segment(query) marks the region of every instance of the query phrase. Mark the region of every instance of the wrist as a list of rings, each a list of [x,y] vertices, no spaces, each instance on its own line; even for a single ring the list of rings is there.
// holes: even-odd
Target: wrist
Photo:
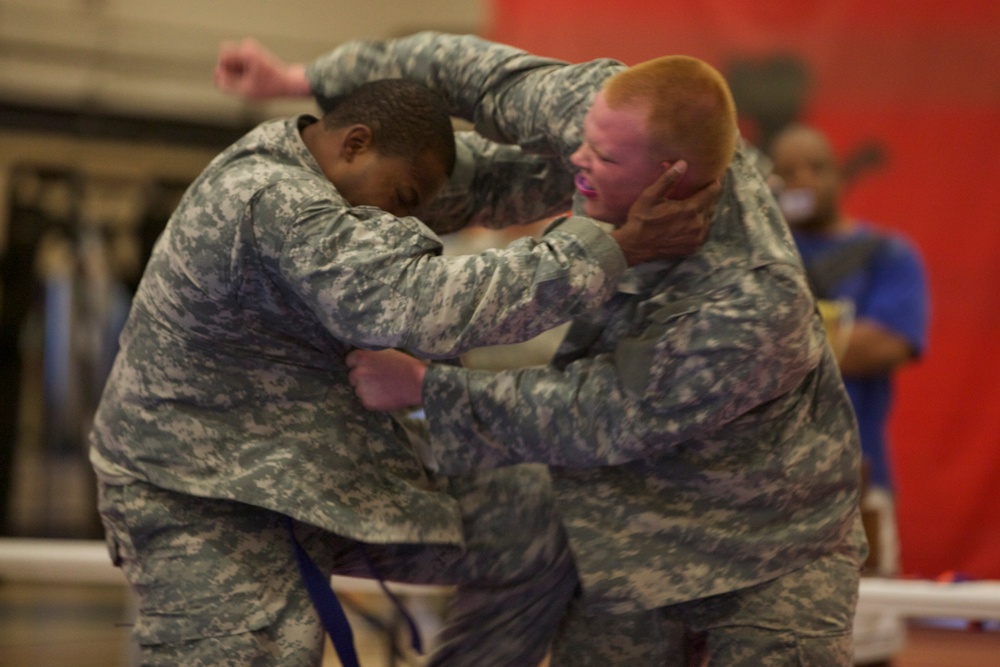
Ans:
[[[633,237],[626,229],[620,227],[611,231],[610,235],[618,245],[628,267],[632,267],[647,261],[636,250],[631,242]]]
[[[423,405],[423,387],[426,374],[429,365],[425,362],[418,360],[414,367],[414,387],[415,393],[413,397],[413,405]]]

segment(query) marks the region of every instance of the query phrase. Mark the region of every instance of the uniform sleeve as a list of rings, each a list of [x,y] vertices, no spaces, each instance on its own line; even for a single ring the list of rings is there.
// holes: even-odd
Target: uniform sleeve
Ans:
[[[677,444],[712,432],[755,407],[793,390],[819,364],[825,345],[800,275],[787,267],[770,266],[749,273],[737,284],[651,312],[638,335],[621,339],[614,351],[585,357],[566,365],[530,368],[493,373],[432,364],[424,380],[424,401],[434,455],[444,473],[452,474],[525,462],[539,462],[562,467],[585,468],[622,464],[668,453]]]
[[[517,146],[498,144],[471,132],[458,132],[456,136],[457,160],[455,169],[447,187],[432,200],[428,207],[418,212],[417,216],[438,234],[450,233],[470,224],[491,228],[534,222],[570,210],[573,189],[572,175],[558,158],[528,154]]]
[[[595,94],[606,79],[625,66],[616,61],[603,59],[575,65],[536,56],[510,46],[495,43],[473,36],[424,32],[405,38],[383,41],[362,40],[349,42],[309,65],[306,70],[311,86],[322,106],[328,105],[338,96],[365,81],[395,77],[412,79],[444,94],[453,116],[473,122],[478,133],[494,141],[519,145],[530,152],[567,158],[580,144],[583,118]]]
[[[371,207],[349,207],[324,197],[298,200],[294,182],[286,181],[263,190],[253,202],[252,213],[263,267],[278,291],[308,307],[334,337],[358,347],[399,347],[432,358],[451,358],[474,347],[523,341],[601,304],[610,296],[626,266],[615,241],[588,221],[570,218],[542,240],[525,238],[504,249],[466,257],[442,257],[440,239],[416,218],[397,218]],[[270,221],[290,218],[296,222],[284,230],[276,230]]]

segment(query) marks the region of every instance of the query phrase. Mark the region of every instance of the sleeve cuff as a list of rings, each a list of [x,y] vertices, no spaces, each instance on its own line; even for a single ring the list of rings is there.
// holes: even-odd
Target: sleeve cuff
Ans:
[[[599,226],[594,220],[581,216],[564,216],[553,221],[544,232],[548,234],[556,231],[573,235],[584,245],[597,260],[610,279],[619,279],[628,268],[624,255],[616,241]]]

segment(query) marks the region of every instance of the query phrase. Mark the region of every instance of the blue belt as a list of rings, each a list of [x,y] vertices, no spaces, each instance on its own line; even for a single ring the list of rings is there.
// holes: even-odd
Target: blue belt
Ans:
[[[360,667],[354,643],[353,633],[342,606],[331,587],[329,574],[324,574],[301,545],[294,534],[294,523],[291,517],[286,517],[288,529],[300,574],[316,611],[325,630],[329,635],[334,648],[343,667]],[[389,590],[363,545],[360,541],[357,545],[372,576],[378,583],[407,624],[411,637],[411,645],[418,654],[423,652],[421,639],[416,625],[397,596]]]

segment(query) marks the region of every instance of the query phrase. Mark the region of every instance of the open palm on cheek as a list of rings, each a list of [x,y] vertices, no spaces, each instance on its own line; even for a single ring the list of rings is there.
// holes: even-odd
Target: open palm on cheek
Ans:
[[[426,363],[411,356],[395,350],[370,351],[364,350],[355,350],[347,355],[346,360],[349,369],[349,381],[359,399],[367,409],[385,411],[402,409],[421,404],[423,379],[426,369]]]

